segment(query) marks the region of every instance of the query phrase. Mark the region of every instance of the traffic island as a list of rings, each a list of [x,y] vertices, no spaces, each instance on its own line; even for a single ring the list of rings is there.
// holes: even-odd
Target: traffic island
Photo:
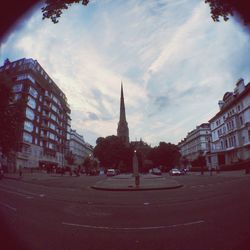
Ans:
[[[168,179],[161,176],[147,175],[140,175],[140,181],[139,185],[136,185],[134,176],[132,175],[120,175],[118,176],[112,177],[108,177],[107,179],[100,181],[99,181],[90,187],[97,190],[114,191],[138,191],[155,190],[159,190],[174,189],[182,187],[183,185],[174,180]]]

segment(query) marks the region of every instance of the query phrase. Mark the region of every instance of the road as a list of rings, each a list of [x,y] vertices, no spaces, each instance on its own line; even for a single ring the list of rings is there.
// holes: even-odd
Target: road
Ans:
[[[94,190],[89,187],[93,184],[104,177],[90,177],[86,176],[67,178],[62,177],[58,179],[35,183],[4,179],[0,183],[0,216],[1,226],[0,245],[3,239],[6,244],[5,249],[45,250],[54,249],[82,249],[86,250],[93,249],[130,249],[141,249],[145,250],[154,249],[174,249],[233,250],[249,249],[250,245],[250,175],[243,176],[201,175],[193,173],[186,176],[176,177],[165,177],[175,179],[185,186],[181,188],[168,190],[131,192],[127,191],[118,192]]]

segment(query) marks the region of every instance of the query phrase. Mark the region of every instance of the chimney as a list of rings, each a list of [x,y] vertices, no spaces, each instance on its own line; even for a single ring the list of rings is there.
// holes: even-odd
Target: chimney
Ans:
[[[218,103],[220,110],[221,110],[225,102],[221,100],[220,99]]]

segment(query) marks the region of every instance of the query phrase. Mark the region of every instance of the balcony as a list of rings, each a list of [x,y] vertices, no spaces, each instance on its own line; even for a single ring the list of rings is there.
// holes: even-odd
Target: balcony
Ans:
[[[42,123],[41,126],[42,128],[48,130],[49,129],[48,124],[44,123]]]
[[[52,98],[48,95],[46,93],[44,97],[46,101],[51,102]]]
[[[50,118],[49,114],[42,114],[42,118],[46,120],[49,120]]]
[[[44,141],[46,141],[50,138],[46,135],[44,134],[40,136]]]
[[[43,108],[48,111],[50,110],[50,105],[46,103],[44,103]]]

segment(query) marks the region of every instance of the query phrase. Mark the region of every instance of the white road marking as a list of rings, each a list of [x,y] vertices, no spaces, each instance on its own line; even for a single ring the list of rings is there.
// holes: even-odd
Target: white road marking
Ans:
[[[17,210],[17,209],[5,203],[1,202],[0,201],[1,206],[2,204],[3,206],[8,208],[11,209],[11,210],[16,212]]]
[[[18,189],[15,191],[4,189],[0,188],[0,190],[4,191],[5,192],[14,194],[24,197],[28,199],[30,199],[34,198],[33,196],[41,197],[45,197],[45,194],[39,194],[23,190]],[[5,186],[0,186],[1,187],[6,188],[10,188]]]
[[[187,223],[177,224],[165,226],[159,226],[141,227],[117,227],[101,226],[87,225],[70,223],[66,222],[62,222],[63,225],[71,226],[76,227],[81,227],[89,229],[93,229],[110,230],[149,230],[164,229],[180,227],[189,226],[203,223],[206,221],[202,220],[198,220],[198,221],[189,222]]]
[[[148,202],[146,202],[142,205],[149,205],[151,203]]]
[[[28,198],[26,197],[30,197],[32,196],[27,196],[27,194],[23,194],[18,192],[6,190],[4,189],[0,189],[2,191],[13,194],[23,197]]]

